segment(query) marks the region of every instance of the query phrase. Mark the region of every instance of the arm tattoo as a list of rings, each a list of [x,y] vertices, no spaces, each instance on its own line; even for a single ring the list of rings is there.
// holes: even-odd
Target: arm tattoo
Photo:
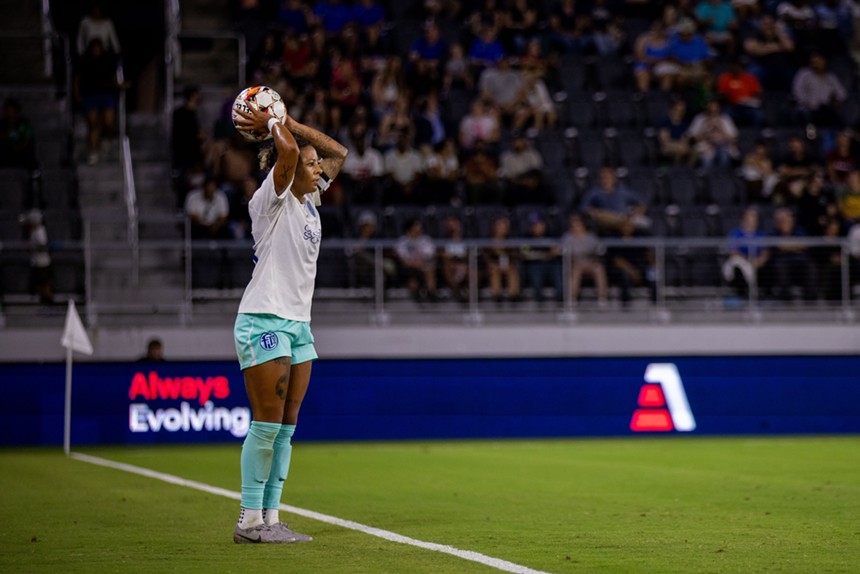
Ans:
[[[317,130],[297,122],[291,124],[290,130],[293,134],[307,141],[324,157],[345,157],[347,151],[345,147],[332,138]]]

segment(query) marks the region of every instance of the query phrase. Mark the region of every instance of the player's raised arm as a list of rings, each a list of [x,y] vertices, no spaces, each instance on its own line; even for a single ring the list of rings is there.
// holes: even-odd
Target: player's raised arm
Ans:
[[[281,196],[293,180],[299,156],[299,148],[295,138],[286,127],[273,116],[250,105],[248,112],[240,109],[235,110],[241,117],[236,123],[238,129],[257,134],[269,131],[272,135],[277,155],[276,163],[272,168],[276,194]],[[287,114],[285,121],[290,122],[291,120]]]
[[[347,148],[332,138],[315,129],[300,123],[287,116],[285,124],[289,131],[296,136],[305,140],[316,149],[321,159],[320,164],[328,181],[333,180],[341,169],[348,152]]]

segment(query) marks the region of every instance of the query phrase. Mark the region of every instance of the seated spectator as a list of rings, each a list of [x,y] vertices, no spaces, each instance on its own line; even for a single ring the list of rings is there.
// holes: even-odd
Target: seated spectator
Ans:
[[[480,75],[478,85],[481,98],[485,101],[490,103],[498,110],[505,121],[509,122],[519,110],[525,99],[523,91],[523,78],[520,71],[512,67],[510,59],[504,58],[496,64],[487,66]]]
[[[376,255],[374,249],[368,246],[367,242],[377,239],[378,232],[376,215],[370,211],[362,211],[357,218],[357,238],[346,251],[351,278],[350,287],[373,287],[376,283]],[[383,272],[385,277],[391,279],[394,275],[394,263],[390,260],[383,259]]]
[[[52,262],[48,247],[48,240],[47,231],[44,225],[42,212],[38,209],[32,209],[19,217],[19,221],[24,225],[24,233],[25,239],[30,249],[30,278],[29,282],[30,292],[38,296],[41,304],[53,304],[53,293]]]
[[[438,25],[435,21],[430,20],[425,23],[423,36],[414,42],[409,50],[408,80],[409,85],[416,89],[416,93],[426,93],[431,87],[437,87],[442,80],[443,64],[447,51],[447,47]]]
[[[850,173],[846,183],[837,188],[837,204],[840,216],[849,226],[855,224],[860,223],[860,170],[855,169]]]
[[[460,174],[460,165],[456,143],[451,139],[447,139],[441,144],[437,145],[435,149],[431,148],[428,153],[422,155],[425,178],[426,198],[430,204],[446,204],[461,201],[458,192],[458,185]]]
[[[229,139],[210,148],[207,160],[207,166],[214,176],[218,178],[222,186],[231,191],[238,190],[246,179],[256,177],[258,168],[258,163],[251,144],[240,135],[235,129]]]
[[[319,70],[319,59],[313,52],[309,39],[296,33],[288,33],[285,37],[282,59],[283,73],[289,80],[290,85],[298,91],[302,91],[308,87],[316,76]]]
[[[618,9],[610,5],[610,0],[593,0],[589,16],[591,27],[590,49],[600,55],[617,55],[626,49],[627,37],[623,20],[620,15],[612,13]]]
[[[486,268],[491,296],[498,304],[507,299],[515,302],[521,300],[519,260],[517,250],[503,243],[509,239],[510,229],[510,219],[505,216],[493,220],[489,238],[494,242],[491,246],[484,248],[481,253],[484,264]]]
[[[462,44],[455,43],[451,45],[448,57],[444,67],[444,72],[442,86],[442,93],[446,94],[452,89],[463,89],[471,91],[474,86],[474,78]]]
[[[497,161],[487,150],[486,145],[482,140],[478,140],[463,162],[463,177],[466,196],[470,205],[502,203],[502,191],[498,175],[499,167]]]
[[[335,50],[331,59],[331,73],[329,87],[330,117],[331,129],[336,131],[343,125],[347,125],[360,102],[362,95],[362,88],[359,74],[353,62],[342,55],[339,51]]]
[[[858,11],[856,3],[839,0],[819,0],[814,7],[816,17],[817,33],[815,37],[815,42],[818,48],[827,55],[832,56],[845,53],[854,33],[854,20]]]
[[[419,147],[424,144],[435,145],[442,143],[446,138],[446,131],[441,112],[438,97],[434,91],[424,96],[420,97],[416,104],[417,110],[414,119],[416,138],[416,143]]]
[[[491,27],[485,27],[471,45],[469,51],[469,58],[470,64],[474,73],[479,76],[482,71],[487,68],[495,65],[505,57],[505,52],[500,42],[498,41],[496,31]]]
[[[375,0],[359,0],[353,5],[352,12],[353,21],[357,24],[359,28],[366,28],[372,26],[376,26],[384,24],[386,17],[384,8]]]
[[[323,0],[314,4],[313,13],[313,17],[316,22],[320,23],[327,36],[332,37],[338,34],[349,24],[353,22],[354,15],[352,9],[340,0]]]
[[[798,136],[792,136],[788,143],[788,154],[779,164],[777,170],[779,180],[773,191],[772,201],[777,204],[786,204],[796,202],[803,192],[805,183],[818,168],[817,163],[808,150],[802,138]]]
[[[670,60],[669,36],[664,25],[660,21],[653,23],[649,30],[641,34],[637,39],[634,49],[635,61],[633,69],[637,90],[644,93],[650,91],[652,80],[656,80],[660,90],[667,92],[672,89],[675,77],[679,70],[679,65]]]
[[[388,177],[387,195],[385,203],[407,203],[412,204],[421,203],[418,186],[423,168],[421,157],[411,144],[411,140],[408,134],[400,133],[397,148],[388,151],[384,156],[385,173]]]
[[[392,49],[392,39],[390,35],[384,32],[384,28],[382,24],[365,27],[360,30],[360,70],[365,81],[384,67],[389,57],[395,50]]]
[[[378,120],[394,108],[395,104],[404,92],[405,88],[405,79],[403,73],[401,58],[394,56],[386,60],[383,68],[375,73],[370,88],[370,94],[373,106],[374,115]]]
[[[413,219],[404,223],[403,234],[397,241],[394,249],[401,272],[412,295],[417,301],[437,300],[436,287],[436,273],[435,246],[430,237],[425,234],[420,220]]]
[[[202,94],[199,88],[195,86],[187,86],[184,91],[184,100],[182,105],[174,110],[172,129],[172,149],[173,167],[183,173],[203,160],[202,146],[207,138],[205,131],[201,128],[198,116],[198,111],[202,98]]]
[[[99,153],[103,135],[114,135],[116,128],[116,112],[118,83],[116,74],[117,66],[115,58],[106,52],[101,40],[97,37],[91,40],[86,52],[79,61],[75,78],[74,90],[87,124],[87,133],[88,165],[95,165],[99,160]]]
[[[469,268],[469,251],[464,239],[463,224],[460,218],[454,215],[449,215],[444,219],[442,224],[443,236],[446,241],[442,247],[440,253],[442,268],[442,276],[453,297],[463,303],[468,302],[470,285]]]
[[[551,203],[552,198],[547,197],[542,185],[543,160],[539,152],[531,146],[523,135],[517,134],[514,139],[510,149],[503,152],[500,159],[502,181],[506,184],[506,200],[511,205],[527,203]]]
[[[590,25],[589,16],[577,10],[575,0],[561,0],[553,9],[549,17],[549,26],[548,37],[551,49],[563,53],[580,54],[584,52],[590,43],[590,37],[589,33]]]
[[[837,136],[835,147],[827,153],[825,160],[826,169],[829,182],[834,185],[842,185],[847,182],[849,174],[858,168],[858,159],[852,149],[852,140],[850,132],[844,131]]]
[[[760,273],[769,259],[769,252],[766,247],[742,240],[759,239],[765,237],[764,233],[759,227],[759,211],[753,207],[748,207],[743,213],[739,227],[730,232],[728,246],[729,256],[723,264],[722,269],[723,278],[735,291],[738,297],[746,300],[752,287],[760,285]]]
[[[835,246],[818,246],[810,249],[810,255],[814,262],[820,282],[820,293],[826,301],[838,301],[842,299],[842,283],[843,267],[842,248],[836,244]],[[836,239],[843,237],[842,229],[843,223],[838,217],[831,217],[824,221],[821,237]]]
[[[820,170],[816,170],[805,183],[804,190],[798,201],[796,210],[797,216],[797,223],[808,235],[818,236],[823,235],[827,221],[839,216],[835,195],[833,188],[825,184],[824,176]]]
[[[280,0],[277,7],[276,21],[287,34],[304,35],[308,29],[308,23],[313,17],[312,13],[303,0]]]
[[[227,225],[229,216],[229,203],[226,194],[219,188],[217,178],[209,175],[205,181],[202,189],[192,190],[186,198],[185,213],[190,220],[191,226],[191,235],[193,239],[224,239],[229,238],[229,229]]]
[[[513,127],[516,131],[522,129],[531,122],[532,129],[539,132],[545,128],[554,128],[557,121],[557,113],[555,105],[547,87],[540,74],[537,70],[523,71],[523,80],[522,93],[524,97],[524,101],[515,114]]]
[[[770,155],[769,149],[764,141],[757,141],[753,147],[744,158],[741,169],[741,175],[745,183],[747,199],[751,202],[768,202],[779,178],[774,168]]]
[[[815,12],[809,4],[809,0],[786,0],[777,4],[776,13],[777,16],[785,25],[802,51],[814,40],[816,19]]]
[[[9,98],[4,101],[2,113],[2,119],[0,119],[0,166],[5,167],[23,168],[32,170],[37,167],[33,129],[31,123],[22,116],[20,102],[13,98]]]
[[[416,130],[410,107],[410,100],[408,94],[403,93],[399,96],[393,108],[384,114],[380,121],[376,139],[376,147],[384,153],[396,146],[402,134],[406,134],[411,138]]]
[[[726,111],[737,125],[758,127],[763,122],[764,116],[761,106],[762,88],[757,78],[745,70],[739,60],[733,60],[726,71],[720,74],[717,83],[717,92],[726,104]]]
[[[710,51],[703,37],[696,33],[696,25],[692,20],[684,19],[677,24],[677,33],[670,41],[669,56],[679,67],[676,83],[676,87],[694,86],[701,82],[708,74],[707,67],[711,58]]]
[[[502,14],[502,28],[500,36],[507,53],[512,54],[521,54],[525,51],[527,43],[538,35],[538,24],[539,18],[537,8],[527,0],[513,0],[507,6],[508,10]]]
[[[384,159],[379,151],[367,145],[367,139],[364,134],[365,127],[353,132],[352,144],[349,148],[349,152],[342,166],[341,175],[345,185],[348,189],[348,196],[352,202],[359,204],[366,203],[372,203],[376,204],[380,202],[379,191],[380,180],[385,173]]]
[[[804,300],[810,301],[816,299],[817,273],[812,260],[809,255],[805,246],[790,242],[774,246],[770,251],[770,256],[767,270],[771,276],[771,292],[776,299],[789,302],[792,298],[792,287],[798,286],[802,287]],[[806,236],[802,229],[796,226],[794,215],[790,209],[782,207],[776,210],[774,214],[774,237],[786,239]]]
[[[562,280],[560,251],[558,246],[554,244],[550,246],[523,246],[520,251],[520,258],[523,263],[523,269],[535,300],[541,303],[544,299],[543,289],[547,286],[551,287],[556,301],[561,301],[563,297],[562,288]],[[532,213],[528,219],[528,230],[525,238],[532,240],[547,240],[547,225],[539,213]]]
[[[728,167],[739,158],[737,143],[738,130],[731,118],[721,110],[718,100],[710,100],[707,105],[706,109],[695,116],[687,133],[694,143],[693,148],[702,166],[706,168],[717,167]]]
[[[606,256],[609,262],[608,276],[611,283],[617,285],[620,289],[620,299],[623,306],[627,307],[632,300],[631,288],[639,286],[645,287],[649,290],[651,302],[656,301],[656,273],[654,265],[654,254],[652,249],[635,246],[624,245],[610,248]],[[623,240],[628,240],[636,234],[636,226],[628,224],[621,227],[619,237]]]
[[[786,91],[790,87],[794,72],[794,63],[795,44],[782,22],[777,22],[770,14],[763,14],[758,21],[757,29],[744,41],[744,50],[752,60],[750,71],[755,75],[766,90],[777,91]]]
[[[733,54],[735,49],[733,33],[737,27],[737,23],[735,11],[731,3],[727,0],[701,0],[695,8],[695,16],[704,33],[704,37],[710,45],[715,47],[725,54]]]
[[[602,261],[603,250],[596,235],[589,231],[581,215],[574,213],[569,216],[569,227],[562,238],[563,249],[571,256],[570,271],[570,291],[573,304],[578,303],[583,277],[590,277],[594,283],[597,293],[597,299],[599,307],[605,307],[607,303],[608,285],[606,271]]]
[[[846,91],[837,77],[827,70],[827,60],[819,53],[813,53],[809,58],[809,65],[799,70],[795,76],[792,87],[792,94],[797,104],[797,110],[803,122],[813,124],[817,127],[837,127],[842,125],[843,121],[837,108],[847,97]]]
[[[459,127],[459,140],[461,148],[468,151],[473,149],[477,141],[481,141],[486,144],[495,145],[500,139],[500,121],[498,113],[495,109],[480,98],[476,98],[471,105],[469,113],[461,119]]]
[[[647,207],[641,199],[633,192],[619,185],[614,169],[605,166],[601,168],[599,176],[599,185],[591,190],[584,199],[581,206],[583,210],[597,226],[598,232],[602,235],[632,235],[635,230],[646,230],[649,223],[644,215]]]
[[[676,98],[670,105],[667,115],[660,123],[658,134],[660,156],[674,165],[691,165],[695,159],[693,155],[688,131],[690,124],[686,116],[687,107],[684,99]]]
[[[137,362],[166,362],[163,353],[163,345],[161,340],[157,338],[152,338],[147,342],[146,353],[139,358]]]

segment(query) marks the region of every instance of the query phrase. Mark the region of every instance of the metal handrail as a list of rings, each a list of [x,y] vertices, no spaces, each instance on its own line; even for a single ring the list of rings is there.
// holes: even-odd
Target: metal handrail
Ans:
[[[130,144],[130,140],[128,136],[127,119],[126,90],[122,87],[124,83],[124,71],[121,61],[117,67],[117,82],[120,86],[120,90],[118,110],[119,120],[119,152],[123,175],[123,194],[125,201],[128,226],[127,242],[132,251],[132,284],[137,287],[139,280],[139,252],[138,213],[136,189]]]

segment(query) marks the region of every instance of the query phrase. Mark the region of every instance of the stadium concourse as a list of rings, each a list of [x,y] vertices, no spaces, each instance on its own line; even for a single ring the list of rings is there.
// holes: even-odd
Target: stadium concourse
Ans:
[[[4,120],[0,212],[3,322],[7,329],[59,327],[67,298],[74,298],[91,328],[227,326],[252,268],[246,201],[258,182],[254,147],[238,138],[229,120],[230,103],[241,88],[263,83],[280,92],[293,116],[323,129],[351,148],[347,166],[320,208],[324,230],[314,318],[319,325],[479,325],[780,324],[851,325],[857,317],[860,192],[856,15],[849,4],[813,3],[801,10],[789,2],[742,3],[540,2],[211,2],[188,0],[134,8],[110,4],[94,16],[87,1],[31,3],[2,24],[3,53],[13,58],[3,69]],[[97,103],[116,112],[116,122],[89,113]],[[104,55],[86,52],[94,38],[103,43]]]

